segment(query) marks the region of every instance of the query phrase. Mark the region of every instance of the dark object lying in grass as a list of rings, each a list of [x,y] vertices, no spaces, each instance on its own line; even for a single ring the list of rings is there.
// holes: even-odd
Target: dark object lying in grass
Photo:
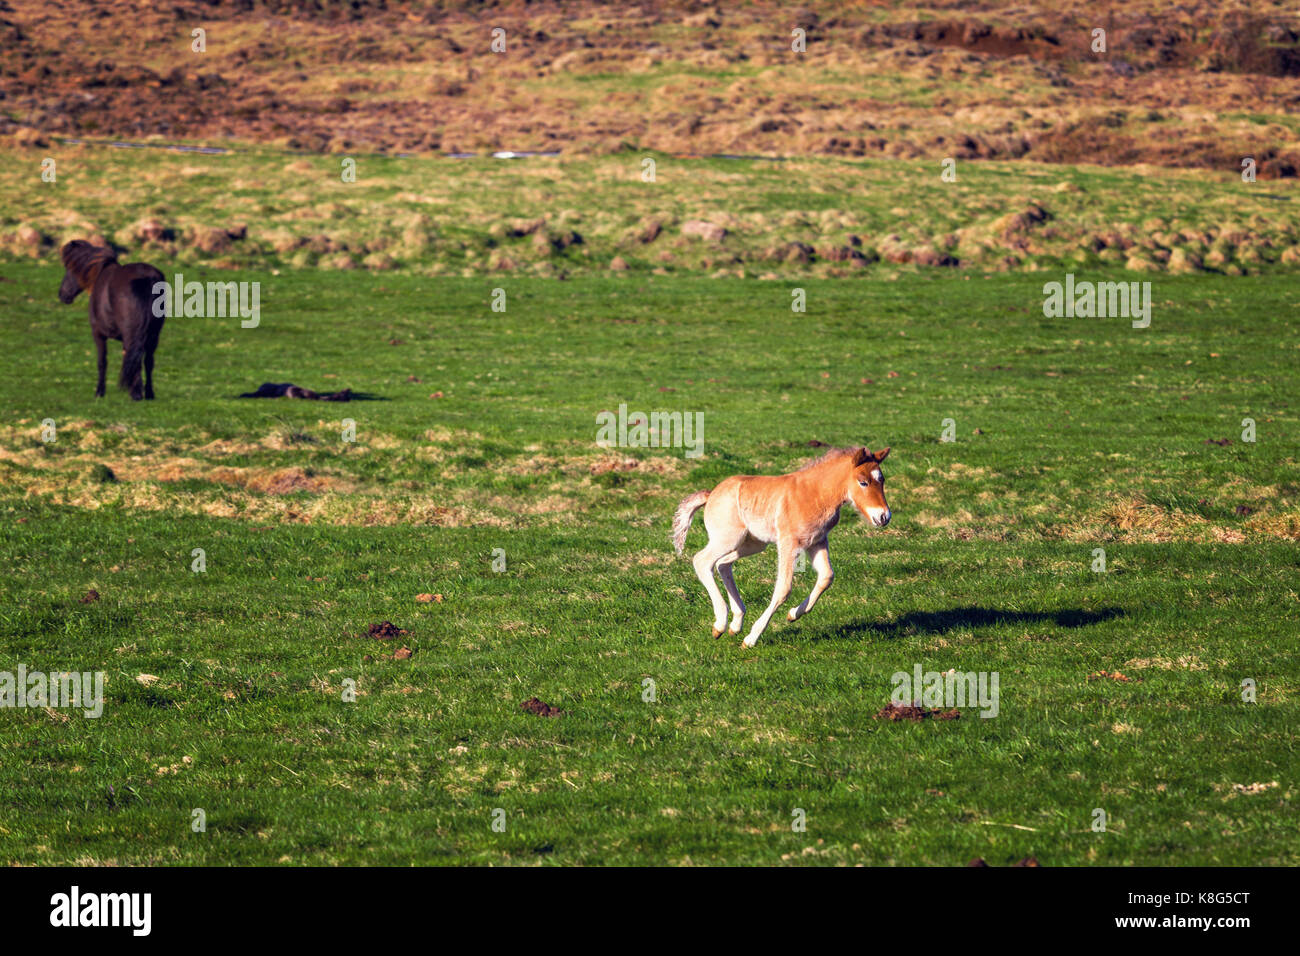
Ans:
[[[276,398],[283,397],[313,400],[346,402],[352,400],[352,389],[345,389],[337,392],[323,394],[289,383],[263,383],[256,392],[241,393],[240,398]]]
[[[920,721],[927,719],[946,720],[960,719],[960,713],[956,707],[945,710],[926,708],[917,703],[913,705],[901,705],[890,703],[873,716],[877,719],[887,719],[893,721],[903,720]]]
[[[371,625],[368,630],[368,636],[381,640],[390,640],[408,633],[407,629],[401,628],[389,621],[386,620],[380,623]]]
[[[1011,864],[1012,867],[1028,867],[1032,868],[1041,867],[1035,856],[1028,856],[1015,863]],[[966,867],[985,868],[991,866],[982,858],[975,858],[968,863]]]
[[[557,717],[562,715],[563,711],[557,708],[543,702],[538,697],[533,697],[521,704],[521,708],[524,712],[546,717]]]

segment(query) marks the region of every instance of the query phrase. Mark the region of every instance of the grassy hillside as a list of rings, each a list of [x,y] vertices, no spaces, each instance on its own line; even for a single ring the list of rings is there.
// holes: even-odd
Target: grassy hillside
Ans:
[[[670,153],[985,159],[1238,170],[1243,155],[1256,157],[1263,177],[1294,178],[1300,170],[1300,141],[1294,119],[1300,62],[1300,19],[1285,0],[1170,5],[1150,0],[1098,8],[1045,0],[1016,4],[938,0],[916,4],[851,0],[791,4],[761,0],[742,4],[543,2],[512,4],[389,2],[154,3],[130,0],[96,8],[10,0],[0,8],[0,37],[8,54],[0,68],[0,136],[26,143],[57,136],[229,140],[321,152],[440,153],[560,149],[567,155],[601,155],[626,144]]]
[[[259,149],[214,156],[84,146],[15,150],[0,168],[0,194],[16,198],[0,216],[0,259],[57,261],[57,247],[72,237],[117,243],[129,258],[183,266],[397,270],[431,276],[499,274],[556,277],[613,271],[755,277],[887,277],[960,268],[977,272],[1120,268],[1149,273],[1251,274],[1295,270],[1300,259],[1295,180],[1247,183],[1231,170],[1216,175],[1145,167],[1121,169],[995,162],[957,162],[954,181],[945,181],[941,160],[691,160],[633,150],[608,157],[512,160],[297,156]],[[55,162],[56,182],[40,182],[41,163],[48,154]]]

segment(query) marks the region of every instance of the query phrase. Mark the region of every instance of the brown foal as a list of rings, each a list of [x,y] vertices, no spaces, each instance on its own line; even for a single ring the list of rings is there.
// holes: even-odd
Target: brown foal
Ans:
[[[864,518],[877,527],[886,527],[892,516],[884,494],[884,477],[880,467],[890,448],[874,453],[864,447],[833,450],[795,472],[777,476],[734,476],[723,480],[711,491],[699,491],[682,500],[673,518],[673,543],[680,556],[694,513],[702,507],[709,543],[693,557],[695,572],[711,598],[714,613],[713,637],[720,636],[726,624],[727,607],[714,579],[715,568],[724,583],[731,612],[730,633],[739,634],[746,609],[734,581],[732,566],[737,559],[761,552],[773,541],[778,549],[776,584],[771,602],[743,640],[743,646],[752,647],[791,591],[796,553],[806,550],[819,577],[807,598],[787,615],[792,622],[807,613],[834,579],[828,551],[828,532],[838,524],[841,506],[850,502]]]

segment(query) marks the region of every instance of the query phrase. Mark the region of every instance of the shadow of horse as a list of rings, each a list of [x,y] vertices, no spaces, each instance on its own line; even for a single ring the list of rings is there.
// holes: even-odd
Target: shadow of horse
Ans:
[[[972,606],[966,606],[938,611],[916,611],[905,614],[893,621],[883,622],[860,620],[810,633],[808,640],[823,640],[869,633],[891,639],[920,634],[944,634],[950,631],[1007,625],[1050,624],[1060,628],[1075,629],[1089,626],[1122,616],[1126,613],[1122,608],[1110,607],[1097,610],[1067,609],[1052,611],[1018,611]]]

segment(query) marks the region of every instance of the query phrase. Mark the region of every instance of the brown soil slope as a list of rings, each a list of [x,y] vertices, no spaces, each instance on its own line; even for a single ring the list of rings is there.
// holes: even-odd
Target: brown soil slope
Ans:
[[[1169,3],[1139,0],[1102,13],[1060,1],[1019,4],[932,2],[909,8],[874,3],[748,4],[741,8],[692,4],[304,2],[80,2],[0,0],[0,138],[35,144],[53,135],[216,142],[230,138],[316,151],[447,152],[503,149],[607,152],[628,144],[676,153],[991,158],[1234,169],[1247,154],[1258,159],[1261,178],[1296,176],[1300,160],[1300,15],[1284,3]],[[493,30],[500,28],[506,50],[492,52]],[[198,28],[205,30],[205,51],[191,49]],[[1106,51],[1094,51],[1096,30],[1105,30]],[[807,44],[803,53],[791,49],[798,30]]]

